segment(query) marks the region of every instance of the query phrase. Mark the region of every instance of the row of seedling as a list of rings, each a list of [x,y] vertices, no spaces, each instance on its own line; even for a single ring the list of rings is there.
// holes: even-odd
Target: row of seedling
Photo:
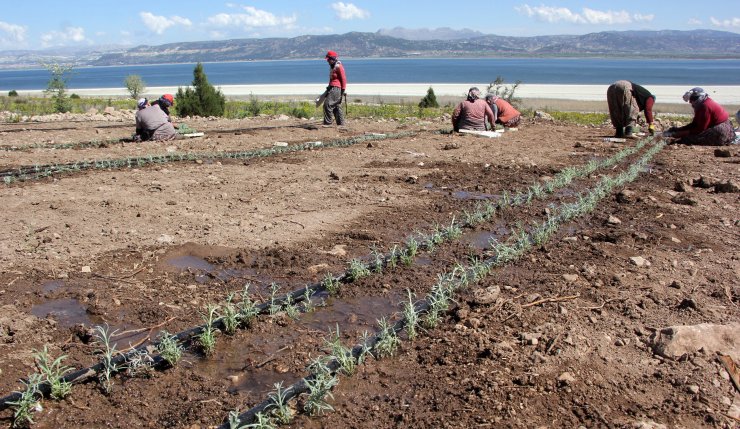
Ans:
[[[96,373],[104,391],[109,392],[113,374],[124,369],[131,375],[132,368],[150,368],[157,362],[165,362],[174,367],[182,352],[183,344],[194,339],[206,356],[214,351],[217,330],[231,335],[238,327],[249,326],[254,318],[261,312],[273,314],[283,311],[292,318],[297,318],[300,312],[312,310],[311,296],[321,289],[327,290],[330,294],[337,294],[342,282],[353,282],[374,273],[381,273],[384,267],[395,268],[399,262],[409,266],[421,246],[432,252],[439,244],[457,239],[462,233],[461,226],[453,219],[448,227],[437,226],[426,236],[422,234],[419,242],[413,237],[408,239],[404,247],[400,249],[396,245],[386,256],[374,249],[371,264],[366,264],[356,258],[350,261],[348,270],[340,277],[329,275],[319,284],[305,287],[282,296],[277,293],[280,287],[272,283],[269,301],[260,305],[251,300],[246,287],[238,308],[233,301],[233,295],[228,297],[225,304],[221,306],[209,305],[204,318],[205,324],[182,332],[174,336],[164,333],[156,344],[158,355],[151,356],[140,348],[116,355],[115,344],[110,344],[111,333],[101,327],[97,327],[99,342],[103,345],[102,352],[103,359],[96,369],[92,368],[78,371],[71,376],[59,378],[65,381],[83,382]],[[635,147],[625,149],[613,157],[598,164],[590,163],[584,168],[568,169],[566,173],[568,181],[559,181],[557,177],[553,181],[557,183],[568,184],[575,176],[570,171],[590,173],[601,166],[614,165],[619,160],[643,146],[642,142]],[[490,218],[501,203],[501,199],[498,204],[488,202],[478,209],[482,212],[482,219]],[[432,304],[426,326],[432,328],[440,313],[440,307]],[[26,393],[18,393],[5,398],[0,404],[2,408],[15,402],[18,396]],[[433,303],[444,303],[444,289],[437,288]],[[509,252],[499,243],[494,245],[497,253],[505,257]],[[503,199],[510,205],[516,205],[516,199]],[[485,266],[477,263],[475,273]],[[296,304],[303,301],[302,309]]]
[[[537,224],[529,231],[522,229],[512,232],[510,239],[505,243],[496,243],[493,249],[493,256],[484,260],[474,259],[466,266],[457,262],[451,272],[439,275],[437,281],[422,302],[415,302],[410,292],[408,301],[403,303],[402,317],[392,325],[386,318],[378,319],[378,328],[375,335],[371,336],[366,332],[358,345],[350,349],[341,345],[338,330],[328,340],[330,354],[322,359],[313,360],[308,366],[309,375],[293,385],[286,388],[281,383],[275,384],[275,391],[269,394],[266,400],[243,413],[232,411],[222,429],[275,428],[280,424],[289,424],[294,411],[288,402],[304,394],[305,398],[303,409],[310,416],[334,409],[328,401],[332,398],[331,390],[339,383],[338,374],[351,375],[369,354],[378,359],[393,356],[402,341],[399,334],[404,330],[408,340],[413,341],[421,330],[435,328],[450,307],[455,294],[489,275],[492,270],[514,261],[536,246],[542,245],[554,235],[561,225],[594,210],[598,202],[610,194],[613,189],[634,180],[653,156],[664,147],[662,141],[651,148],[625,171],[614,177],[605,176],[590,192],[581,193],[574,202],[562,204],[541,223]]]
[[[6,185],[19,181],[39,180],[57,174],[66,174],[89,170],[137,168],[166,163],[202,160],[239,160],[261,158],[289,153],[321,148],[332,148],[349,146],[368,141],[399,138],[405,137],[415,134],[414,132],[404,132],[393,134],[370,134],[344,139],[340,139],[321,144],[314,142],[307,142],[283,147],[279,146],[267,148],[241,151],[190,153],[173,153],[114,159],[88,160],[68,163],[24,166],[0,172],[0,176]]]

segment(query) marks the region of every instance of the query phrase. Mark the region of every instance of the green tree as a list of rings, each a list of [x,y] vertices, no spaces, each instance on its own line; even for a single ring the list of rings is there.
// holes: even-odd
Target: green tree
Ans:
[[[142,78],[138,75],[129,75],[124,79],[124,84],[127,90],[133,99],[138,99],[143,92],[144,92],[146,88],[146,84]]]
[[[435,94],[432,87],[430,87],[427,92],[426,97],[422,98],[419,104],[420,109],[421,108],[432,107],[439,107]]]
[[[41,65],[51,73],[50,79],[47,85],[46,93],[52,95],[54,110],[59,113],[65,113],[71,111],[71,103],[67,94],[67,82],[68,76],[73,69],[73,66],[68,64],[50,63]]]
[[[17,91],[15,90],[10,90],[8,93],[8,97],[17,97],[18,95]]]
[[[512,104],[513,104],[521,100],[514,97],[515,91],[521,83],[518,79],[514,84],[510,85],[505,85],[504,80],[501,76],[497,76],[495,80],[488,85],[487,90],[488,93],[492,93],[505,100]]]
[[[176,95],[178,116],[223,116],[226,102],[225,97],[221,91],[213,87],[208,81],[205,73],[202,64],[198,63],[195,68],[193,73],[194,77],[191,87],[183,89],[179,87]]]

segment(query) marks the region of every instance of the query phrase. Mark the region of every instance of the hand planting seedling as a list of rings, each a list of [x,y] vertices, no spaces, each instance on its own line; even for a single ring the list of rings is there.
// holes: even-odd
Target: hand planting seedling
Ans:
[[[36,365],[44,379],[50,386],[50,396],[58,400],[62,399],[71,393],[72,384],[63,380],[63,376],[73,368],[62,365],[62,361],[67,357],[63,355],[52,361],[46,344],[41,351],[34,351],[34,355]]]
[[[112,390],[112,378],[115,373],[122,369],[119,365],[113,362],[117,344],[111,344],[111,338],[118,332],[116,331],[110,332],[110,328],[106,325],[105,327],[101,326],[96,326],[94,336],[96,340],[103,348],[97,351],[102,354],[101,361],[103,368],[98,377],[101,383],[101,387],[106,394],[110,394]]]

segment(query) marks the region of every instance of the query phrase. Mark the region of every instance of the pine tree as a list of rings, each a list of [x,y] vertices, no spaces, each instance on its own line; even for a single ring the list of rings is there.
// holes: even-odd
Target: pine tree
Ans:
[[[194,77],[191,87],[183,89],[179,87],[176,95],[178,116],[223,116],[225,108],[225,97],[221,91],[216,89],[208,81],[205,73],[202,64],[198,63],[195,68],[193,73]]]
[[[423,108],[430,107],[439,107],[435,94],[432,87],[430,87],[427,92],[426,96],[420,101],[419,106],[419,107]]]

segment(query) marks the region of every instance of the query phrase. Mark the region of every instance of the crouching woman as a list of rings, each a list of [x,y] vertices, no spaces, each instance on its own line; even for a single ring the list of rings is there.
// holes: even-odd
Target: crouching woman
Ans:
[[[663,133],[663,137],[669,137],[677,139],[675,143],[691,145],[705,145],[716,146],[732,144],[735,138],[735,134],[728,114],[723,107],[709,97],[702,88],[696,87],[684,93],[683,99],[691,104],[694,111],[693,121],[684,127],[671,127]]]

